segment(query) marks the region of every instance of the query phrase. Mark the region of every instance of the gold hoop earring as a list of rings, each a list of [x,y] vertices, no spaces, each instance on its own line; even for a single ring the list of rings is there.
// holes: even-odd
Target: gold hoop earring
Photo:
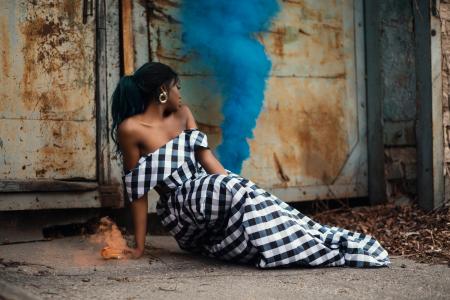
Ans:
[[[167,94],[165,91],[162,91],[159,96],[159,99],[160,103],[164,103],[167,102],[168,99]]]

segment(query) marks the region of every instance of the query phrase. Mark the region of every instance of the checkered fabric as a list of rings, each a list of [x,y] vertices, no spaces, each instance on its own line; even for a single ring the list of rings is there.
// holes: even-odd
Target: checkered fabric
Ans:
[[[207,135],[195,128],[185,130],[157,150],[140,158],[136,166],[125,173],[123,177],[130,202],[138,198],[154,188],[160,196],[157,206],[157,212],[163,224],[175,238],[182,249],[201,253],[208,256],[236,262],[252,263],[261,268],[267,268],[281,266],[337,266],[370,267],[386,266],[390,264],[388,254],[373,237],[341,228],[319,224],[290,206],[249,180],[227,170],[227,175],[215,174],[207,174],[195,157],[197,148],[208,148]]]

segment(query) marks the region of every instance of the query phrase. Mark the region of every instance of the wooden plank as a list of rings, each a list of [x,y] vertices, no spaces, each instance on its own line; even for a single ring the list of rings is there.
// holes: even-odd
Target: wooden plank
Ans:
[[[133,32],[132,13],[133,5],[132,0],[121,0],[121,13],[122,29],[121,27],[122,35],[122,40],[123,62],[124,74],[127,75],[134,73],[134,47]]]
[[[352,184],[348,185],[338,185],[322,185],[298,187],[283,188],[263,187],[269,192],[275,195],[280,199],[286,202],[299,202],[315,200],[336,199],[343,199],[357,197],[363,197],[367,196],[367,190],[365,184],[357,185]]]
[[[77,192],[57,191],[51,193],[47,192],[10,193],[4,193],[0,194],[0,211],[36,210],[45,209],[60,209],[83,208],[99,208],[103,206],[100,200],[100,194],[98,190],[94,191]]]
[[[111,154],[109,134],[110,123],[109,122],[108,113],[110,108],[108,99],[110,99],[108,91],[108,77],[109,67],[112,72],[117,64],[108,65],[108,46],[107,41],[108,37],[107,28],[108,13],[115,8],[117,11],[119,8],[118,3],[104,0],[99,0],[97,4],[97,59],[97,114],[97,144],[98,166],[98,177],[101,207],[119,207],[123,201],[120,180],[113,180],[111,176]],[[117,31],[110,34],[115,35]],[[109,11],[107,9],[108,4]]]
[[[134,59],[134,69],[138,68],[145,63],[149,61],[149,39],[148,27],[147,20],[148,22],[147,11],[147,1],[133,1],[132,14],[133,37]]]
[[[120,36],[120,0],[107,0],[105,9],[106,23],[106,66],[107,70],[106,85],[106,101],[107,112],[110,112],[109,102],[120,78],[120,68],[121,62],[120,53],[121,49]],[[110,136],[110,129],[112,125],[112,118],[108,117],[107,119],[108,137],[107,151],[109,152],[109,179],[111,185],[115,185],[121,188],[118,192],[117,202],[113,206],[123,206],[124,202],[124,191],[122,181],[122,163],[119,158],[115,153],[115,145]]]
[[[443,145],[441,145],[442,139],[442,106],[441,89],[440,70],[436,70],[436,62],[439,62],[438,68],[440,69],[440,47],[440,27],[436,21],[431,21],[430,13],[429,1],[418,1],[414,7],[414,16],[416,67],[418,117],[417,124],[417,188],[419,205],[425,209],[430,210],[435,208],[442,204],[443,200]],[[439,53],[436,52],[438,47]]]
[[[432,130],[433,142],[432,146],[433,156],[433,186],[434,190],[433,201],[433,209],[442,206],[444,202],[445,185],[444,180],[444,140],[443,105],[442,80],[441,25],[441,21],[438,13],[436,13],[431,16],[430,24],[431,28],[431,71],[432,107]],[[436,1],[436,8],[439,12],[440,1]]]
[[[381,86],[381,71],[380,56],[379,3],[375,1],[366,0],[364,3],[365,19],[366,53],[367,95],[367,110],[368,140],[367,144],[368,154],[368,190],[370,203],[373,205],[381,203],[386,201],[386,188],[384,170],[384,156],[382,103]]]
[[[117,184],[113,184],[115,185],[101,185],[99,188],[101,206],[104,207],[112,207],[117,208],[122,206],[122,186]]]
[[[97,175],[98,181],[101,185],[110,183],[110,153],[108,145],[108,109],[107,86],[107,64],[106,55],[107,51],[106,46],[106,5],[105,0],[98,0],[96,7],[96,56],[97,60],[96,69],[96,96],[97,114],[96,118],[97,122]]]
[[[51,180],[35,180],[31,181],[27,180],[2,180],[0,183],[0,191],[5,192],[40,192],[51,191],[49,192],[58,191],[84,191],[97,190],[98,184],[94,182],[79,182],[73,181]]]

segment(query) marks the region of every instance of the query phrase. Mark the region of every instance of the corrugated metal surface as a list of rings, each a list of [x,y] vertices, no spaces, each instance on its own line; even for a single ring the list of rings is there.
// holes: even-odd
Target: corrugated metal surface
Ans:
[[[51,1],[21,1],[0,1],[0,64],[2,69],[0,73],[0,179],[8,179],[73,178],[96,179],[95,87],[95,23],[93,18],[88,18],[86,24],[82,24],[83,0]]]
[[[244,162],[242,175],[277,194],[286,201],[349,197],[367,195],[367,160],[365,102],[363,74],[362,6],[358,1],[283,1],[281,11],[274,21],[269,32],[261,33],[257,38],[264,44],[273,64],[271,73],[267,83],[264,106],[254,131],[255,138],[250,141],[251,157]],[[222,102],[220,95],[214,93],[214,81],[211,75],[190,59],[181,55],[181,26],[178,15],[179,1],[161,1],[151,1],[149,13],[149,24],[151,59],[169,64],[180,72],[183,87],[182,92],[184,101],[190,104],[200,126],[210,137],[210,143],[214,146],[220,143],[221,137],[219,125],[222,120],[220,109]]]

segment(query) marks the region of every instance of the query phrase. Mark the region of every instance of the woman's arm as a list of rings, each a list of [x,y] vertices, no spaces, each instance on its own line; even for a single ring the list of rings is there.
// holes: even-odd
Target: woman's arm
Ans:
[[[221,174],[226,175],[228,174],[225,169],[219,161],[215,157],[210,149],[202,148],[204,149],[198,149],[196,152],[197,159],[208,174]]]
[[[148,208],[147,193],[145,195],[137,199],[132,202],[131,207],[134,225],[134,232],[136,245],[136,249],[126,249],[126,253],[131,254],[133,258],[138,258],[142,256],[144,252],[146,232],[147,230],[147,216]]]
[[[144,250],[147,224],[147,213],[148,209],[147,194],[135,200],[131,204],[131,208],[134,224],[136,248],[134,249],[129,248],[124,251],[126,254],[130,254],[134,258],[138,258],[143,255]],[[139,159],[139,149],[135,140],[135,134],[133,124],[128,120],[124,120],[118,128],[118,140],[123,156],[123,164],[125,169],[129,170],[135,166]]]
[[[196,155],[198,160],[207,173],[212,174],[220,174],[227,175],[226,171],[222,165],[216,158],[213,154],[211,150],[203,148],[196,151]],[[198,128],[194,117],[187,105],[183,105],[183,109],[187,120],[186,124],[186,128]]]

